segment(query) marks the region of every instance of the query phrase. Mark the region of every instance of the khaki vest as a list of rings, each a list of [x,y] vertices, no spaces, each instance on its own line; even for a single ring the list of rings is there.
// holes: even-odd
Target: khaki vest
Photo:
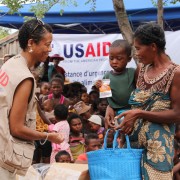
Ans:
[[[11,172],[16,173],[20,175],[24,175],[31,164],[34,151],[34,145],[32,141],[24,141],[14,137],[10,134],[9,121],[9,113],[11,109],[12,105],[13,99],[14,94],[17,87],[22,81],[28,78],[34,78],[27,66],[26,61],[21,55],[17,55],[9,60],[4,64],[0,70],[0,166],[6,169]],[[35,130],[35,120],[36,116],[35,109],[35,101],[34,97],[35,89],[35,80],[34,83],[34,89],[32,92],[32,97],[29,102],[25,122],[25,126]]]

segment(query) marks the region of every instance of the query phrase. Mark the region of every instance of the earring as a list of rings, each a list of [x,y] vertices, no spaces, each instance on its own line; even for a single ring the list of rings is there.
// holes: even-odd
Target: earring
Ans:
[[[29,50],[29,53],[32,53],[33,51],[31,47]]]

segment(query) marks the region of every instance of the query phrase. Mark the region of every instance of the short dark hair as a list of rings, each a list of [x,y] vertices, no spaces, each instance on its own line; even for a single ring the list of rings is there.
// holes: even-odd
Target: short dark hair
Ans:
[[[64,74],[58,73],[54,75],[53,78],[59,78],[63,80],[64,81],[65,81],[65,77],[62,75]]]
[[[99,92],[95,90],[91,90],[89,93],[89,95],[94,94],[98,95],[99,97]]]
[[[132,52],[132,48],[130,44],[125,40],[121,39],[117,39],[119,40],[115,40],[114,43],[113,41],[110,47],[111,48],[116,47],[120,47],[124,48],[127,55],[127,56],[131,57]]]
[[[85,145],[89,145],[90,140],[95,139],[99,139],[97,134],[95,133],[89,133],[85,138]]]
[[[160,51],[164,51],[165,49],[165,47],[166,43],[164,30],[157,24],[155,23],[149,23],[141,25],[136,29],[136,30],[134,34],[134,38],[138,39],[143,45],[149,45],[153,43],[155,43]]]
[[[45,81],[43,81],[40,83],[40,87],[41,87],[45,84],[49,84],[50,86],[49,82]]]
[[[24,22],[24,23],[19,30],[18,38],[20,47],[24,50],[27,48],[28,42],[29,39],[33,39],[36,44],[38,44],[42,39],[45,33],[48,32],[52,33],[53,31],[50,25],[44,23],[40,24],[38,24],[40,21],[41,23],[41,21],[35,18],[33,19],[32,19],[28,21]]]
[[[53,82],[59,82],[61,85],[63,89],[64,87],[64,83],[63,79],[62,79],[58,77],[55,77],[51,79],[50,84],[52,85]]]
[[[68,108],[63,104],[59,104],[55,106],[54,110],[54,114],[58,121],[59,119],[60,121],[63,120],[67,120],[68,114]]]
[[[64,150],[60,151],[55,155],[55,161],[58,162],[59,158],[64,155],[66,155],[70,157],[71,158],[70,154],[66,151]]]
[[[81,121],[81,117],[77,114],[75,113],[73,113],[68,117],[67,121],[68,120],[69,125],[70,125],[72,120],[75,119],[79,118]]]

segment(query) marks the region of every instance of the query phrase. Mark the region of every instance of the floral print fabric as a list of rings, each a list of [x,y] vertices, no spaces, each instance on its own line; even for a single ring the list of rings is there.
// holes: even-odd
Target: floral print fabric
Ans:
[[[159,179],[168,180],[172,179],[173,155],[173,146],[175,126],[174,124],[163,124],[153,123],[148,121],[144,119],[139,119],[135,122],[133,131],[130,136],[131,146],[135,148],[143,148],[145,149],[142,162],[142,175],[144,180],[153,179],[155,178],[157,180]],[[160,92],[156,93],[146,90],[136,89],[132,94],[129,101],[133,108],[143,109],[149,111],[162,111],[170,109],[170,98],[168,93],[162,93]]]

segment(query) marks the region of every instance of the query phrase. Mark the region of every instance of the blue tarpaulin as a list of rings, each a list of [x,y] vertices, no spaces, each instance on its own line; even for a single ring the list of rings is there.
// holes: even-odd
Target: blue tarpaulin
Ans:
[[[43,21],[50,24],[53,28],[55,33],[88,33],[96,34],[99,33],[106,33],[104,34],[113,33],[118,33],[120,32],[114,10],[112,0],[96,0],[96,7],[95,11],[90,11],[90,5],[85,5],[86,0],[77,0],[79,6],[75,7],[72,5],[63,7],[58,4],[54,5],[45,15]],[[157,8],[152,4],[151,0],[124,0],[124,2],[127,12],[130,23],[134,30],[139,24],[145,23],[151,21],[157,21]],[[19,11],[19,12],[12,15],[8,14],[9,9],[5,6],[0,6],[0,26],[8,27],[17,29],[21,26],[24,21],[24,16],[35,16],[32,12],[29,11],[32,5],[33,6],[37,4],[25,4]],[[180,3],[176,3],[176,5],[168,4],[164,7],[164,18],[165,30],[169,30],[174,31],[180,29]],[[62,16],[59,13],[61,9],[65,10]],[[21,16],[18,16],[20,12]]]

